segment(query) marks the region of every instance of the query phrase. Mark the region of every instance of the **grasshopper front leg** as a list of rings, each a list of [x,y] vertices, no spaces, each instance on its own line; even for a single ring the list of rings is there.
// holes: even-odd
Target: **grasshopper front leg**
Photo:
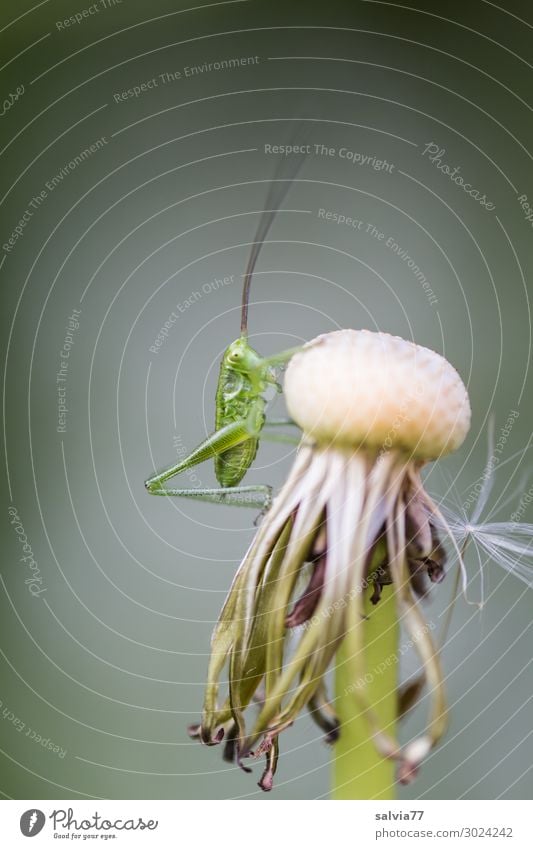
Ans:
[[[276,432],[277,428],[282,427],[287,427],[298,428],[298,426],[292,419],[273,419],[271,420],[266,420],[263,427],[262,438],[266,441],[297,446],[301,443],[301,435],[295,436],[283,433]]]
[[[255,485],[228,487],[176,489],[165,487],[165,482],[195,466],[228,450],[257,435],[259,429],[256,418],[251,417],[247,420],[234,422],[218,430],[201,443],[191,454],[178,463],[148,479],[145,483],[146,490],[152,495],[185,497],[203,501],[264,510],[270,506],[272,495],[272,488],[266,485]]]

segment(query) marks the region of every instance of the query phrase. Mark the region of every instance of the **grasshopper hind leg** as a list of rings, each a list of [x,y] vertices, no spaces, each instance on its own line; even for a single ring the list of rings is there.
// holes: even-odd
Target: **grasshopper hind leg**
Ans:
[[[150,494],[158,496],[168,496],[189,498],[207,502],[242,507],[249,507],[260,510],[259,520],[269,508],[272,501],[272,488],[267,485],[240,485],[227,487],[203,488],[170,488],[165,484],[169,479],[184,473],[206,460],[219,456],[230,449],[237,446],[259,434],[264,424],[267,428],[295,424],[289,420],[276,420],[265,424],[261,405],[254,405],[247,419],[229,424],[221,428],[201,443],[190,455],[174,465],[148,479],[144,485]],[[276,441],[293,441],[290,436],[279,434]]]
[[[148,489],[151,495],[182,497],[213,503],[224,504],[229,506],[248,507],[261,510],[261,517],[270,506],[272,501],[272,488],[267,485],[253,485],[230,487],[208,488],[173,489],[162,486],[153,486]]]

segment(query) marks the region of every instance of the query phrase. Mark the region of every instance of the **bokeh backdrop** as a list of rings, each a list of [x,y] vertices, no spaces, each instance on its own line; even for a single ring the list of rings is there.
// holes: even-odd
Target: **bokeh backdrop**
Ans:
[[[531,392],[530,367],[533,197],[532,9],[525,0],[455,2],[358,0],[312,3],[233,0],[204,4],[180,0],[70,0],[4,0],[0,13],[1,297],[4,427],[0,591],[0,791],[5,798],[259,798],[255,780],[188,739],[185,727],[198,717],[212,629],[232,576],[254,530],[254,511],[147,496],[143,479],[191,449],[212,429],[217,371],[222,350],[238,333],[241,277],[282,146],[297,138],[310,152],[286,156],[288,173],[302,160],[262,251],[253,284],[250,325],[252,343],[268,354],[339,327],[364,327],[397,333],[444,353],[467,382],[473,406],[472,432],[459,454],[428,471],[428,488],[460,512],[471,508],[485,468],[489,419],[501,444],[495,484],[483,517],[506,522],[521,503],[519,521],[532,521]],[[474,597],[486,599],[482,613],[458,600],[443,660],[452,710],[450,730],[404,798],[532,798],[532,590],[515,576],[471,550],[467,559]],[[274,798],[326,798],[331,758],[306,714],[285,736]],[[264,443],[247,481],[281,485],[291,461],[292,446]],[[427,618],[439,628],[451,594],[451,576],[426,605]],[[213,469],[206,463],[188,478],[191,486],[214,484]],[[423,724],[425,701],[402,730],[405,739]],[[416,670],[416,657],[402,657],[403,677]],[[269,409],[283,416],[281,398]]]

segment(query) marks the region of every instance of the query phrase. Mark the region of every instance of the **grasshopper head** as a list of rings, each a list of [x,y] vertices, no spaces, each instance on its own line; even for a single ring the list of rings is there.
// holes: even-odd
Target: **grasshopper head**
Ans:
[[[229,345],[224,355],[224,359],[227,365],[231,366],[234,370],[243,373],[250,373],[259,367],[261,363],[261,357],[255,350],[251,348],[245,338],[241,337]]]

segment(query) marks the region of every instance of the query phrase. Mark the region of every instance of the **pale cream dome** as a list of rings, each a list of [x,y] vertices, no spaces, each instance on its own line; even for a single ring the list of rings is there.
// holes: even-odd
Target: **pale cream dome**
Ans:
[[[284,388],[288,410],[292,418],[304,432],[318,442],[337,442],[355,446],[364,446],[374,450],[402,449],[419,459],[430,460],[454,450],[461,445],[470,427],[471,411],[467,391],[458,373],[448,361],[434,351],[387,333],[346,329],[322,335],[311,341],[290,362],[285,375]]]

